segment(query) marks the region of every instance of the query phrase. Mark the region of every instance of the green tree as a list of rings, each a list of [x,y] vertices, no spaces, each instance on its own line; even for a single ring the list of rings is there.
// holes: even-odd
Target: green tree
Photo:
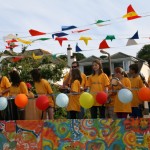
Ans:
[[[17,62],[11,62],[11,59],[4,59],[2,62],[2,71],[3,75],[9,76],[8,75],[8,73],[14,68],[16,68],[19,72],[20,70],[20,75],[22,80],[26,82],[28,82],[32,80],[30,75],[30,71],[34,68],[40,68],[41,70],[42,75],[45,79],[50,80],[56,81],[54,82],[59,81],[62,76],[63,70],[66,65],[66,63],[64,61],[56,59],[52,60],[52,57],[45,57],[45,55],[43,59],[35,60],[30,57],[26,57],[21,60]]]
[[[73,53],[74,56],[76,56],[76,60],[79,61],[85,58],[87,58],[81,53]]]
[[[85,58],[87,58],[81,53],[73,53],[73,56],[76,56],[77,61],[79,61]],[[61,55],[57,57],[65,61],[66,63],[67,61],[67,55]]]
[[[67,55],[60,55],[57,57],[65,61],[66,63],[67,61]]]
[[[149,60],[150,58],[150,45],[144,45],[140,51],[138,52],[136,57],[141,58],[139,59]]]
[[[63,72],[64,67],[66,66],[66,62],[58,58],[54,58],[51,56],[43,56],[43,58],[38,60],[35,60],[31,57],[26,57],[17,62],[12,62],[12,58],[6,59],[5,59],[1,62],[2,68],[2,74],[8,76],[9,72],[13,69],[16,68],[20,73],[20,74],[22,81],[29,82],[33,85],[31,76],[30,73],[30,71],[34,68],[40,68],[41,70],[42,77],[43,77],[48,80],[52,81],[51,84],[52,90],[53,88],[54,96],[57,97],[57,94],[60,93],[58,88],[59,87],[52,83],[58,81],[61,79]],[[67,109],[56,106],[55,113],[55,119],[66,118],[66,110]],[[34,85],[32,91],[35,93]]]

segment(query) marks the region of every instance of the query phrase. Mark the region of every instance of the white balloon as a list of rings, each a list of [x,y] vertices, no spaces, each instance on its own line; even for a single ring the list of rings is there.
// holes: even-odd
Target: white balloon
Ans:
[[[6,109],[6,108],[8,104],[8,102],[6,98],[4,97],[0,97],[0,109],[1,111]]]
[[[123,103],[128,103],[132,101],[133,96],[132,92],[128,89],[121,89],[120,91],[119,89],[118,96],[119,100]]]
[[[57,95],[56,100],[56,104],[60,107],[67,107],[68,103],[69,103],[69,99],[67,95],[63,93],[61,93]]]

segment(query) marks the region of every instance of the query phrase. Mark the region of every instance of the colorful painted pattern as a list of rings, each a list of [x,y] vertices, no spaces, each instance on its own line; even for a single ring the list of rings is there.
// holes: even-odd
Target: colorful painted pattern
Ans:
[[[142,118],[140,119],[120,119],[116,120],[108,119],[86,119],[80,120],[76,119],[72,120],[66,119],[62,119],[46,121],[0,121],[0,150],[7,150],[11,149],[20,150],[63,150],[103,150],[107,149],[112,150],[150,150],[150,118]]]
[[[41,135],[43,127],[43,121],[27,121],[21,120],[23,121],[0,121],[0,150],[41,150],[42,148],[42,137]]]

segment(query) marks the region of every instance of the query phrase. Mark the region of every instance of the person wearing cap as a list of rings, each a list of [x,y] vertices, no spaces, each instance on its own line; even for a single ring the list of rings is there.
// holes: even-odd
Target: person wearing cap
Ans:
[[[127,115],[132,112],[131,106],[131,102],[127,103],[123,103],[119,100],[118,95],[119,90],[123,89],[124,88],[131,89],[131,83],[128,77],[124,77],[126,76],[124,71],[123,68],[119,67],[117,67],[114,69],[115,77],[116,77],[120,80],[116,81],[118,82],[118,85],[114,87],[114,90],[118,93],[115,95],[114,110],[115,114],[116,112],[117,118],[127,118]]]
[[[132,64],[129,66],[129,70],[130,78],[129,78],[131,82],[131,86],[133,97],[131,104],[132,108],[132,113],[130,114],[131,115],[129,116],[134,118],[141,117],[139,118],[143,117],[142,110],[143,108],[141,107],[143,104],[142,100],[141,102],[138,96],[138,92],[140,88],[144,87],[143,81],[142,80],[139,74],[139,69],[138,64]]]
[[[70,89],[71,74],[72,70],[75,69],[79,69],[79,62],[77,61],[73,61],[70,69],[69,73],[68,73],[64,76],[63,83],[63,87]],[[81,76],[82,80],[80,87],[80,91],[82,92],[87,89],[87,78],[85,74],[81,72]],[[78,113],[78,117],[79,119],[83,119],[84,117],[84,108],[81,107],[81,109]],[[69,112],[67,112],[67,118],[70,118]]]
[[[105,107],[101,104],[100,104],[96,101],[96,97],[97,93],[103,91],[107,93],[108,93],[108,87],[110,83],[110,81],[107,75],[103,72],[102,68],[102,64],[101,64],[100,60],[96,59],[92,62],[92,67],[93,73],[89,76],[88,81],[88,85],[90,94],[93,95],[94,99],[95,99],[95,103],[94,104],[90,109],[91,114],[91,118],[98,118],[98,110],[99,112],[99,118],[105,118]]]

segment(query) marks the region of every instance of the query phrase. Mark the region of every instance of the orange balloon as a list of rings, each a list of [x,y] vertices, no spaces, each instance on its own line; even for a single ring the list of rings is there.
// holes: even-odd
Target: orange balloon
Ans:
[[[138,95],[139,99],[143,101],[150,101],[150,89],[146,87],[143,87],[139,90]]]
[[[28,97],[24,94],[18,94],[15,98],[15,103],[19,108],[23,108],[27,105],[28,101]]]

